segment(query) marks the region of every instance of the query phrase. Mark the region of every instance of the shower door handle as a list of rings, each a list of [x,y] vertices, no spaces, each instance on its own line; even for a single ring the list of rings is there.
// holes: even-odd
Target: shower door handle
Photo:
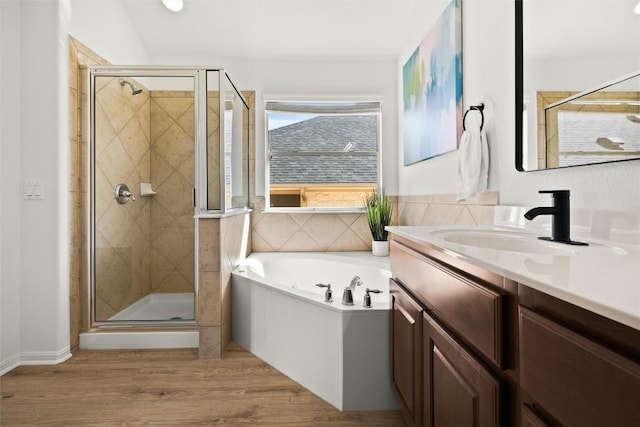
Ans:
[[[118,184],[115,188],[115,198],[118,204],[126,204],[130,198],[134,201],[136,200],[135,194],[131,192],[126,184]]]

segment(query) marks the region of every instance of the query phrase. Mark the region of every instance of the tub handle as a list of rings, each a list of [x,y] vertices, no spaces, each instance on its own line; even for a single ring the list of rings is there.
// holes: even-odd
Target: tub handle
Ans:
[[[332,296],[331,284],[325,284],[319,283],[315,285],[315,286],[323,288],[327,288],[325,292],[325,295],[324,302],[331,302],[333,301]]]
[[[371,308],[372,306],[370,293],[382,293],[382,291],[378,289],[372,289],[366,288],[365,293],[363,305],[364,308]]]

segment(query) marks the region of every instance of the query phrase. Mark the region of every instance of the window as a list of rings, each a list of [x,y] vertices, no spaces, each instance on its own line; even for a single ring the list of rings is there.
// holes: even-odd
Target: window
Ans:
[[[311,210],[333,208],[358,208],[363,206],[363,197],[379,186],[380,102],[327,103],[323,102],[266,102],[267,130],[267,165],[266,170],[267,206],[274,208],[304,208]]]

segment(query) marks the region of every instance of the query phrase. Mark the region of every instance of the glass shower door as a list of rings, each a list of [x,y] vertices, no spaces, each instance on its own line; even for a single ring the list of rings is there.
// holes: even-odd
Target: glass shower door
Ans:
[[[95,322],[119,323],[158,322],[194,323],[194,225],[195,105],[195,76],[184,76],[140,71],[119,75],[116,71],[100,70],[92,73],[93,115],[92,173],[93,181],[92,205],[94,262],[93,287],[93,318]]]

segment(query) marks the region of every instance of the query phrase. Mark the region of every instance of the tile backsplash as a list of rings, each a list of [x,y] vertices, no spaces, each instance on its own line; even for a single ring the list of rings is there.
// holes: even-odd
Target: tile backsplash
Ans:
[[[495,191],[489,191],[462,202],[457,202],[455,194],[444,194],[409,196],[399,196],[398,201],[399,220],[397,225],[406,226],[447,225],[489,225],[493,223],[495,207],[498,203],[499,193]]]

